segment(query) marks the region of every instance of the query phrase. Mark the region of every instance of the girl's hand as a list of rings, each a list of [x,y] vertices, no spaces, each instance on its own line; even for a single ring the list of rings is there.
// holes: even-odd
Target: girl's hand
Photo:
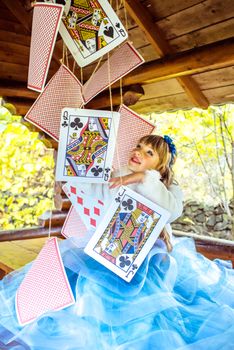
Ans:
[[[122,185],[127,185],[135,183],[140,183],[143,181],[145,174],[144,172],[137,172],[135,173],[134,173],[120,177],[111,178],[109,181],[111,183],[110,188],[110,189],[114,188],[119,187]]]

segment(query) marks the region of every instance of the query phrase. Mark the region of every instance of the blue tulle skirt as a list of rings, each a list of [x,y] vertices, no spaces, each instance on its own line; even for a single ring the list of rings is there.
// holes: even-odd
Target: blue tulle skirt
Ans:
[[[0,283],[0,349],[6,349],[6,344],[11,344],[9,348],[15,350],[29,349],[34,350],[60,349],[65,350],[177,350],[234,350],[234,272],[230,263],[218,260],[212,262],[196,252],[193,240],[188,238],[177,238],[173,250],[169,255],[162,242],[158,241],[149,254],[130,284],[126,282],[109,271],[84,253],[82,249],[76,248],[74,239],[69,239],[60,243],[62,257],[71,286],[76,300],[75,304],[62,310],[45,314],[32,323],[24,327],[20,327],[16,318],[14,302],[16,290],[30,267],[30,264],[25,267],[6,276]]]

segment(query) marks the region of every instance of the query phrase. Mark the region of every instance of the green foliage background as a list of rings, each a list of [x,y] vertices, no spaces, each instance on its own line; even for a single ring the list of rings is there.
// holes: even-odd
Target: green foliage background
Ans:
[[[227,165],[226,156],[232,167],[232,150],[234,139],[234,103],[221,106],[212,106],[205,110],[195,108],[191,110],[157,114],[152,114],[146,117],[156,124],[156,133],[162,135],[166,134],[172,137],[177,147],[178,153],[178,158],[175,167],[175,173],[178,180],[184,191],[186,200],[195,200],[200,203],[207,204],[228,203],[233,197],[233,193],[231,172]],[[221,116],[227,128],[222,130],[219,118]]]
[[[203,204],[215,204],[222,203],[225,207],[233,197],[233,179],[227,162],[233,166],[232,156],[234,141],[234,104],[212,107],[207,110],[194,109],[186,111],[178,111],[169,113],[153,114],[145,117],[155,123],[157,133],[162,135],[167,134],[174,139],[178,152],[178,157],[175,167],[176,177],[184,191],[186,200],[194,200]],[[7,230],[25,228],[37,225],[39,216],[47,210],[53,209],[54,203],[54,167],[53,150],[47,148],[44,141],[40,139],[40,135],[27,123],[23,122],[20,116],[14,115],[14,106],[6,108],[1,105],[0,110],[0,230]],[[220,123],[220,115],[224,123],[222,127]]]
[[[9,110],[2,106],[0,108],[0,230],[8,230],[32,227],[38,224],[38,217],[47,210],[53,209],[54,185],[54,167],[53,150],[47,148],[43,142],[39,138],[39,132],[31,131],[26,123],[22,122],[21,116],[12,115]]]

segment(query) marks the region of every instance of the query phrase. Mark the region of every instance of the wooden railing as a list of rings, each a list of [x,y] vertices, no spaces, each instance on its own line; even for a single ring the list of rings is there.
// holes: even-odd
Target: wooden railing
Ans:
[[[19,241],[25,240],[46,237],[48,237],[49,233],[49,226],[50,228],[50,236],[54,236],[64,238],[61,234],[61,230],[69,209],[71,204],[69,200],[65,196],[61,196],[61,210],[54,210],[51,219],[47,219],[39,222],[40,226],[28,229],[5,231],[0,232],[0,242],[12,241],[21,240]],[[186,233],[179,231],[172,232],[177,236],[183,237],[184,236],[189,236],[194,238],[196,246],[197,251],[205,256],[210,259],[214,259],[217,258],[227,260],[231,260],[234,268],[234,242],[225,240],[216,239],[204,236],[200,236]],[[0,264],[0,268],[6,273],[10,272],[12,269],[4,265],[4,260]],[[0,270],[0,275],[3,274]]]
[[[174,230],[173,233],[175,236],[182,237],[190,237],[194,239],[195,241],[197,251],[202,254],[208,258],[212,260],[217,258],[220,259],[227,260],[231,260],[233,268],[234,268],[234,242],[232,241],[222,239],[218,239],[210,237],[197,235],[195,234],[190,234],[183,232]]]

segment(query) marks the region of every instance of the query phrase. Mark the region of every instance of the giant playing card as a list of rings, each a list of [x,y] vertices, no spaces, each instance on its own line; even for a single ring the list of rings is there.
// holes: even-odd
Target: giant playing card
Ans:
[[[64,237],[69,238],[74,238],[73,242],[77,248],[83,248],[85,247],[92,236],[94,232],[94,228],[89,228],[89,231],[83,222],[80,215],[79,214],[74,207],[75,206],[71,206],[63,226],[61,233]]]
[[[90,78],[83,86],[83,95],[85,103],[87,103],[94,97],[109,86],[136,68],[145,61],[130,42],[127,42],[122,45],[114,50],[109,59],[103,63],[103,64]]]
[[[62,65],[46,86],[43,92],[39,96],[25,116],[25,119],[31,122],[44,131],[57,141],[59,140],[60,120],[61,116],[61,112],[64,107],[81,107],[83,103],[81,88],[81,84],[77,78],[74,75],[65,65]]]
[[[105,208],[103,201],[97,198],[94,198],[92,194],[87,195],[84,191],[80,189],[81,185],[72,183],[67,183],[63,186],[63,190],[66,194],[70,200],[78,214],[77,213],[76,221],[79,217],[77,224],[77,230],[80,218],[86,227],[86,231],[90,229],[96,229],[99,223],[103,216]]]
[[[30,54],[28,77],[28,88],[41,92],[44,88],[49,67],[61,19],[64,7],[60,4],[40,3],[36,3],[34,6],[33,19],[31,39]]]
[[[122,24],[107,0],[89,0],[81,1],[71,0],[71,4],[69,12],[62,20],[60,28],[60,33],[66,45],[69,49],[79,66],[83,67],[89,64],[108,52],[127,39],[127,33]]]
[[[86,233],[87,233],[87,229],[85,225],[81,219],[79,215],[75,209],[74,206],[71,206],[66,218],[66,219],[62,228],[61,233],[64,237],[68,238],[73,237],[77,237],[81,238],[85,237]]]
[[[18,321],[22,326],[31,322],[43,314],[49,311],[58,310],[68,306],[75,302],[64,268],[58,247],[57,238],[50,238],[42,249],[19,287],[17,291],[15,303]]]
[[[130,152],[136,145],[138,141],[142,136],[147,135],[152,133],[155,128],[155,126],[149,122],[144,119],[133,111],[124,105],[121,105],[119,110],[120,116],[120,121],[117,136],[117,140],[114,157],[113,166],[115,169],[119,169],[121,167],[126,165],[129,157]],[[126,138],[126,131],[130,131],[127,134]]]
[[[84,250],[90,256],[128,282],[130,282],[133,277],[149,252],[167,221],[170,216],[170,213],[149,200],[126,187],[121,187],[111,206]]]
[[[107,183],[110,177],[115,145],[116,135],[118,129],[119,119],[119,113],[106,111],[82,109],[66,108],[62,112],[61,119],[60,136],[56,172],[56,179],[60,181],[70,181],[94,183]]]

